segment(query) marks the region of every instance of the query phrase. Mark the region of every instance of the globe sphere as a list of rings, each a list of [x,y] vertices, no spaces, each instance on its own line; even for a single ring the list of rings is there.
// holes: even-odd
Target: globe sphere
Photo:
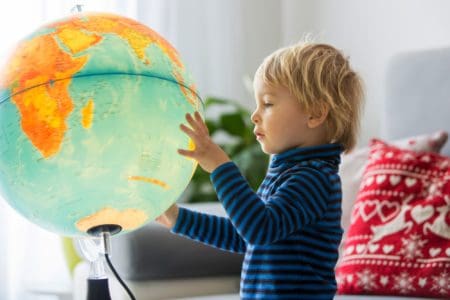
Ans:
[[[196,162],[178,154],[177,149],[193,149],[193,143],[179,128],[186,114],[202,110],[202,104],[191,78],[176,50],[163,38],[154,31],[139,22],[118,15],[97,13],[82,13],[43,26],[21,41],[0,71],[0,194],[19,213],[36,224],[56,233],[71,236],[87,235],[89,229],[106,224],[120,225],[124,233],[139,228],[159,215],[175,202],[188,184],[197,166]]]

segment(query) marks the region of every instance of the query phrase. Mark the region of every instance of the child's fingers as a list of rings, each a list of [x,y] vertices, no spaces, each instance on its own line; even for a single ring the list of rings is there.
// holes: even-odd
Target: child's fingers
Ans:
[[[178,149],[177,152],[181,155],[192,158],[195,158],[195,151],[188,150],[182,149]]]
[[[209,134],[209,131],[206,125],[199,112],[197,110],[194,115],[195,119],[195,120],[198,124],[200,128],[204,133]]]
[[[194,119],[191,114],[186,114],[186,118],[187,122],[191,125],[192,129],[194,129],[194,131],[202,131],[201,126],[201,122],[198,122],[197,118]]]
[[[180,129],[184,132],[195,141],[197,139],[197,135],[196,132],[187,126],[183,124],[181,124],[180,127]]]
[[[201,133],[209,135],[209,131],[200,114],[197,110],[193,115],[189,114],[186,114],[186,119],[187,121],[191,126],[193,130],[199,133]]]

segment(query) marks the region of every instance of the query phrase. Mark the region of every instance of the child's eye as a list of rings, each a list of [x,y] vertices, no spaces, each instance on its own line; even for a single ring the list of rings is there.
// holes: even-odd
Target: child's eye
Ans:
[[[273,106],[273,104],[268,102],[265,102],[264,105],[264,107],[269,107]]]

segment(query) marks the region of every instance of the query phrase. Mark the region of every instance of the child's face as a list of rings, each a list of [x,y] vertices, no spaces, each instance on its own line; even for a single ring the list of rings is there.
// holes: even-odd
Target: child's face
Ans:
[[[257,75],[254,82],[256,109],[250,118],[255,125],[254,132],[264,152],[268,154],[276,154],[293,148],[311,145],[312,137],[312,131],[308,125],[309,115],[305,113],[297,99],[291,94],[287,88],[280,86],[272,86],[268,85]]]

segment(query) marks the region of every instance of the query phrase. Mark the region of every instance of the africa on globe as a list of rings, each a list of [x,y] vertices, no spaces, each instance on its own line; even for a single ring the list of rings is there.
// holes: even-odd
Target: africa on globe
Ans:
[[[139,228],[159,215],[175,202],[186,187],[196,168],[196,162],[178,154],[177,148],[194,148],[193,142],[178,128],[186,113],[202,110],[202,104],[190,75],[184,66],[176,50],[164,39],[154,31],[137,21],[117,15],[96,13],[82,13],[45,25],[20,42],[0,71],[0,194],[12,207],[29,220],[51,231],[70,236],[85,235],[90,228],[104,224],[117,224],[125,232]]]

